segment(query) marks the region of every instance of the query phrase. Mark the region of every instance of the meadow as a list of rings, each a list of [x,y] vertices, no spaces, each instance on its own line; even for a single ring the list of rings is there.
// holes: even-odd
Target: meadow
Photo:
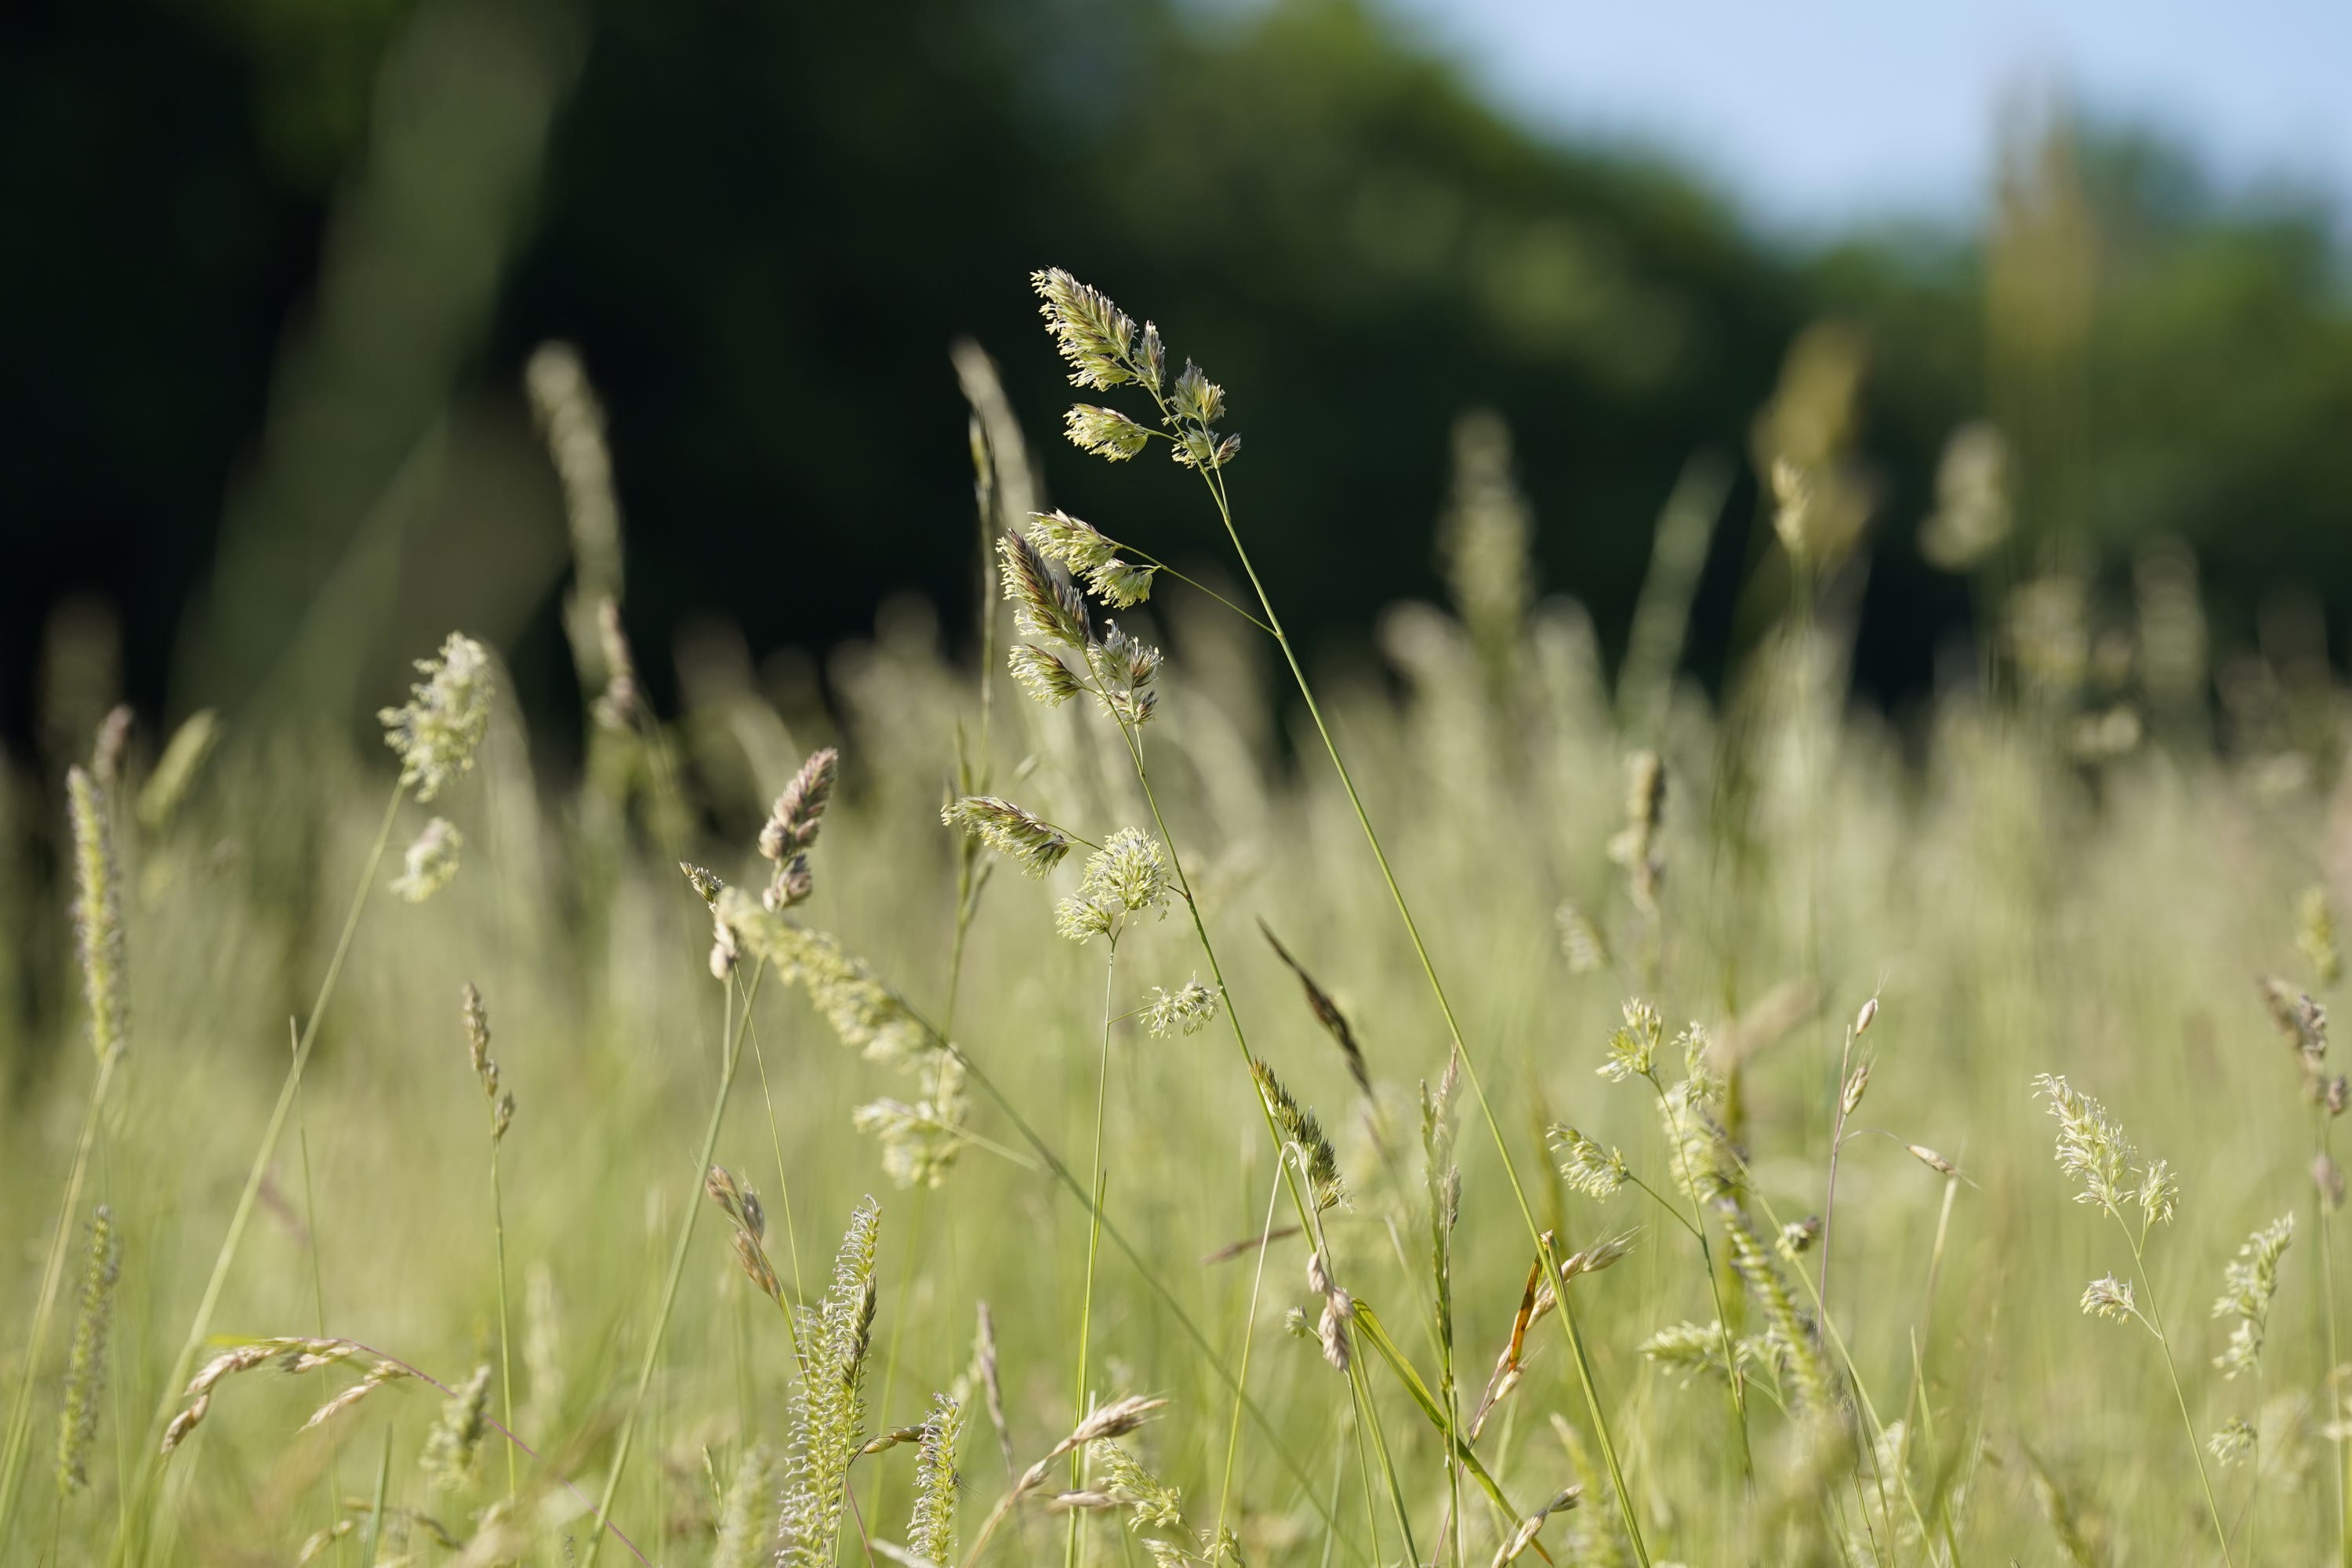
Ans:
[[[2154,552],[2102,594],[2011,537],[1978,433],[1956,443],[1939,532],[1986,605],[1981,653],[1900,723],[1848,699],[1853,581],[1869,556],[1845,386],[1813,342],[1757,424],[1773,526],[1748,598],[1763,627],[1717,695],[1677,677],[1717,489],[1668,504],[1628,649],[1608,661],[1581,607],[1535,593],[1505,431],[1465,420],[1440,540],[1454,603],[1389,610],[1365,659],[1321,661],[1290,641],[1246,552],[1262,532],[1225,392],[1100,294],[1055,272],[1035,281],[1079,396],[1066,433],[1100,457],[1193,469],[1216,570],[1047,509],[986,357],[966,349],[982,647],[953,656],[929,605],[908,601],[797,680],[769,679],[723,638],[682,659],[676,711],[656,711],[631,651],[602,418],[575,359],[543,350],[530,386],[572,511],[576,563],[563,617],[587,701],[578,769],[541,777],[529,732],[498,653],[457,632],[383,700],[388,751],[341,726],[103,725],[70,776],[9,786],[8,991],[58,999],[5,1077],[0,1559],[43,1563],[2352,1563],[2334,1232],[2342,1198],[2326,1003],[2341,973],[2331,889],[2352,889],[2352,794],[2334,789],[2345,700],[2321,661],[2216,654],[2185,556]]]

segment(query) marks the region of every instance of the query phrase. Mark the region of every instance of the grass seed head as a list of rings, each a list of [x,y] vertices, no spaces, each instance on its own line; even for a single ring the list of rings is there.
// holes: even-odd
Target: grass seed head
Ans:
[[[56,1479],[61,1493],[72,1495],[89,1485],[88,1460],[95,1439],[104,1393],[115,1287],[120,1276],[121,1247],[110,1206],[100,1205],[89,1223],[77,1318],[68,1358],[66,1380],[59,1414]]]
[[[1175,1034],[1192,1035],[1214,1019],[1217,1010],[1217,994],[1195,976],[1173,992],[1155,986],[1143,1010],[1148,1032],[1155,1037],[1168,1037]]]
[[[1250,1067],[1263,1102],[1287,1150],[1296,1150],[1308,1181],[1311,1200],[1318,1211],[1326,1210],[1344,1201],[1345,1192],[1339,1174],[1336,1152],[1313,1111],[1299,1105],[1264,1061],[1253,1061]]]
[[[492,1368],[485,1363],[445,1403],[441,1418],[429,1434],[419,1461],[434,1491],[459,1490],[469,1483],[478,1466],[484,1439],[488,1432],[487,1407]]]
[[[2129,1281],[2120,1280],[2111,1274],[2093,1280],[2085,1289],[2080,1302],[2084,1313],[2118,1321],[2127,1321],[2137,1315],[2133,1286]]]
[[[89,1034],[92,1049],[101,1063],[118,1058],[128,1047],[128,979],[119,870],[114,852],[106,791],[90,774],[77,765],[68,769],[67,781],[76,889],[73,915],[79,957],[90,1018]]]
[[[1152,432],[1117,409],[1088,404],[1076,404],[1065,413],[1065,432],[1072,443],[1082,449],[1110,461],[1124,461],[1138,456],[1149,444]]]
[[[1628,1180],[1628,1167],[1622,1152],[1613,1147],[1605,1146],[1571,1126],[1555,1125],[1549,1130],[1548,1140],[1559,1161],[1559,1173],[1572,1189],[1596,1199],[1612,1196]]]
[[[391,890],[410,903],[423,903],[453,880],[458,869],[465,837],[446,818],[433,816],[404,852],[403,872],[391,882]]]
[[[2277,1290],[2279,1263],[2294,1233],[2294,1217],[2292,1211],[2256,1231],[2241,1246],[2234,1259],[2225,1265],[2223,1289],[2211,1307],[2212,1318],[2234,1320],[2230,1338],[2213,1363],[2229,1380],[2257,1370],[2265,1338],[2268,1313]]]
[[[1068,366],[1072,385],[1103,391],[1139,381],[1156,393],[1160,384],[1156,360],[1157,331],[1149,333],[1149,342],[1139,344],[1136,322],[1100,291],[1077,280],[1066,270],[1056,268],[1033,272],[1029,282],[1041,301],[1041,311],[1058,351]]]
[[[1009,858],[1031,876],[1043,877],[1060,864],[1074,846],[1069,837],[1034,813],[1008,800],[990,795],[965,795],[952,801],[941,810],[942,824],[960,830]]]
[[[477,749],[487,731],[493,688],[488,655],[478,642],[454,632],[446,637],[436,658],[417,661],[416,668],[426,679],[413,686],[409,702],[378,711],[387,743],[401,759],[401,783],[415,789],[417,800],[430,802],[451,780],[472,768]]]

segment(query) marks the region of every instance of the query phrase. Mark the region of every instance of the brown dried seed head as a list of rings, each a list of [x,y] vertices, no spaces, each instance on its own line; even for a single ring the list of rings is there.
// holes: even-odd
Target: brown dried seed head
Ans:
[[[204,1418],[208,1409],[209,1394],[197,1397],[168,1425],[160,1447],[160,1454],[168,1458]]]
[[[1935,1150],[1922,1145],[1907,1144],[1906,1149],[1916,1158],[1945,1176],[1956,1176],[1959,1173],[1953,1165]]]
[[[1334,1290],[1327,1295],[1316,1332],[1325,1358],[1337,1370],[1344,1373],[1349,1371],[1351,1362],[1351,1346],[1346,1325],[1352,1317],[1352,1300],[1345,1290]]]
[[[1103,1439],[1125,1436],[1138,1428],[1155,1413],[1169,1404],[1168,1399],[1129,1395],[1100,1407],[1089,1415],[1073,1433],[1068,1446],[1075,1447]]]

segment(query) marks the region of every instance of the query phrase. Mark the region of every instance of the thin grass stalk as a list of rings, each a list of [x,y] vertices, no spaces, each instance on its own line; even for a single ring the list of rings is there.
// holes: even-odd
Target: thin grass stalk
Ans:
[[[1102,1233],[1122,1252],[1143,1282],[1160,1299],[1210,1369],[1243,1404],[1260,1430],[1270,1441],[1277,1458],[1305,1489],[1312,1485],[1297,1458],[1283,1442],[1282,1435],[1256,1402],[1249,1399],[1242,1384],[1183,1304],[1152,1268],[1145,1256],[1090,1198],[1066,1164],[1021,1114],[1019,1109],[962,1047],[943,1043],[941,1047],[952,1052],[972,1082],[998,1107],[1058,1183],[1089,1208],[1100,1224]],[[1327,1525],[1337,1529],[1332,1510],[1327,1510],[1310,1489],[1303,1492]]]
[[[1369,1435],[1380,1464],[1407,1563],[1418,1563],[1419,1557],[1393,1458],[1372,1405],[1372,1395],[1359,1356],[1350,1354],[1344,1357],[1347,1364],[1342,1370],[1349,1382],[1351,1394],[1360,1414],[1361,1426]],[[1325,1260],[1332,1256],[1318,1212],[1311,1211],[1308,1237]],[[1302,1150],[1297,1156],[1303,1164],[1306,1152]]]
[[[2336,1268],[2333,1255],[2330,1195],[2314,1183],[2314,1218],[2321,1252],[2322,1308],[2329,1368],[2339,1366]],[[2340,1431],[2334,1440],[2336,1452],[2333,1485],[2336,1512],[2340,1568],[2352,1568],[2352,1510],[2347,1510],[2347,1478],[2352,1476],[2352,1445]],[[2332,1118],[2325,1106],[2314,1107],[2315,1142],[2320,1170],[2332,1166]]]
[[[1377,1494],[1370,1470],[1363,1414],[1360,1403],[1351,1399],[1348,1409],[1353,1436],[1370,1548],[1370,1561],[1377,1563],[1385,1562],[1381,1544],[1375,1500]]]
[[[1161,841],[1167,846],[1171,868],[1202,952],[1211,968],[1220,994],[1226,1000],[1225,1013],[1246,1066],[1255,1067],[1256,1059],[1249,1047],[1234,1001],[1226,988],[1213,944],[1207,934],[1197,900],[1192,895],[1180,853],[1169,829],[1149,774],[1136,727],[1121,720],[1118,724]],[[1445,1417],[1418,1387],[1418,1378],[1406,1376],[1407,1367],[1399,1355],[1393,1363],[1401,1376],[1413,1388],[1449,1444],[1456,1446],[1466,1458],[1475,1464],[1475,1456],[1461,1440],[1457,1432],[1445,1429]],[[1286,1159],[1281,1168],[1299,1217],[1302,1231],[1310,1236],[1320,1235],[1319,1223]],[[1380,1429],[1377,1410],[1367,1405],[1361,1415],[1373,1430],[1373,1435],[1385,1466],[1388,1462],[1388,1451],[1384,1431]],[[1268,1132],[1280,1154],[1287,1148],[1263,1097],[1258,1096],[1258,1104]],[[1499,1499],[1499,1490],[1482,1465],[1476,1467],[1481,1481]],[[1410,1543],[1409,1527],[1404,1532]]]
[[[303,1184],[304,1222],[308,1234],[310,1261],[314,1300],[316,1334],[325,1338],[327,1317],[323,1288],[323,1268],[313,1179],[307,1137],[307,1121],[304,1100],[298,1089],[295,1114]],[[341,1493],[339,1478],[340,1433],[329,1432],[326,1438],[328,1444],[326,1528],[331,1531],[337,1520]],[[317,1373],[321,1391],[331,1398],[331,1380],[329,1368],[322,1365]],[[299,1048],[299,1034],[294,1021],[289,1016],[289,1050]]]
[[[1254,1069],[1257,1059],[1248,1044],[1237,1004],[1227,984],[1179,851],[1151,784],[1137,728],[1121,719],[1118,727],[1161,842],[1167,847],[1170,863],[1200,947],[1210,968],[1230,1028],[1247,1068]],[[1313,1210],[1286,1160],[1280,1165],[1304,1234],[1318,1234]],[[1253,1093],[1269,1138],[1279,1155],[1285,1146],[1283,1136],[1263,1095]],[[1377,1413],[1367,1412],[1368,1418],[1377,1423]]]
[[[722,1035],[733,1034],[723,1060],[722,1071],[676,1240],[655,1325],[640,1363],[632,1395],[596,1510],[599,1519],[606,1518],[630,1457],[635,1426],[654,1372],[680,1285],[690,1244],[703,1205],[701,1198],[747,1034],[752,1007],[767,969],[763,961],[756,969],[746,989],[740,1019],[722,1021]],[[602,1554],[603,1532],[593,1537],[586,1558],[587,1568],[593,1568]],[[727,1012],[733,1013],[732,986],[725,988]]]
[[[1535,1217],[1511,1153],[1432,957],[1363,803],[1315,698],[1312,688],[1237,531],[1219,465],[1201,469],[1234,551],[1253,590],[1382,875],[1454,1047],[1462,1052],[1464,1068],[1548,1277],[1557,1279],[1559,1262],[1551,1242]],[[1612,1480],[1620,1512],[1641,1568],[1650,1568],[1651,1557],[1639,1519],[1624,1483],[1618,1451],[1602,1407],[1568,1292],[1560,1290],[1558,1314],[1580,1382],[1588,1411]]]
[[[491,1115],[490,1170],[499,1327],[499,1354],[502,1405],[507,1425],[513,1426],[515,1406],[512,1384],[512,1337],[500,1161],[500,1140],[496,1131],[497,1112],[493,1107]],[[508,1500],[511,1503],[518,1492],[517,1464],[511,1445],[507,1451]]]
[[[1097,1095],[1094,1128],[1091,1187],[1094,1194],[1083,1290],[1074,1399],[1075,1421],[1083,1421],[1089,1412],[1088,1380],[1092,1312],[1107,1178],[1103,1166],[1110,1042],[1113,1016],[1118,944],[1115,932],[1108,943],[1098,1064]],[[1070,1511],[1066,1533],[1065,1561],[1068,1568],[1079,1568],[1083,1556],[1080,1510]],[[1083,1490],[1087,1448],[1074,1448],[1070,1457],[1071,1489]]]
[[[808,1299],[802,1279],[799,1254],[785,1165],[763,1054],[755,1024],[751,1028],[751,1045],[760,1082],[766,1121],[771,1138],[778,1184],[778,1205],[783,1215],[793,1275],[795,1303]],[[791,1312],[784,1314],[796,1359],[799,1354],[797,1326]],[[742,1003],[749,1024],[750,1004],[747,994]]]
[[[268,1120],[185,1340],[175,1355],[150,1427],[150,1438],[138,1485],[139,1506],[131,1511],[134,1521],[145,1518],[161,1474],[159,1440],[205,1342],[284,1126],[299,1091],[321,1019],[336,988],[389,842],[407,784],[394,784],[380,826],[365,862],[321,984],[297,1044],[286,1080]],[[109,1562],[120,1565],[131,1546],[129,1532],[120,1534]]]
[[[1800,1268],[1789,1271],[1807,1289],[1816,1319],[1835,1351],[1867,1420],[1867,1442],[1864,1447],[1875,1471],[1877,1440],[1885,1429],[1864,1377],[1834,1319],[1816,1289],[1812,1276]],[[1919,1506],[1906,1473],[1899,1470],[1896,1479],[1914,1522],[1923,1540],[1929,1534],[1923,1510]],[[1754,1186],[1752,1172],[1735,1152],[1730,1157],[1738,1163],[1768,1222],[1779,1232],[1783,1225],[1760,1190]]]
[[[1845,1032],[1838,1074],[1832,1092],[1837,1096],[1837,1110],[1832,1119],[1820,1239],[1816,1294],[1824,1303],[1828,1299],[1829,1275],[1833,1231],[1836,1183],[1840,1157],[1850,1111],[1847,1103],[1855,1032],[1850,1026]]]
[[[1922,1344],[1932,1342],[1932,1326],[1937,1292],[1948,1235],[1949,1224],[1959,1185],[1958,1174],[1947,1175],[1922,1300],[1918,1324],[1912,1336],[1913,1376],[1902,1419],[1907,1425],[1916,1405],[1922,1426],[1927,1429],[1932,1452],[1936,1443],[1932,1405],[1927,1392]],[[1957,1561],[1958,1548],[1952,1518],[1944,1495],[1937,1497],[1937,1516],[1944,1530],[1947,1546]]]
[[[2226,1568],[2234,1568],[2229,1530],[2223,1522],[2192,1416],[2188,1407],[2168,1339],[2145,1267],[2141,1239],[2119,1215],[2114,1216],[2129,1243],[2148,1325],[2153,1329],[2177,1404]]]
[[[1285,1181],[1279,1168],[1269,1188],[1269,1197],[1261,1228],[1254,1278],[1244,1322],[1234,1407],[1229,1425],[1228,1442],[1222,1473],[1215,1528],[1210,1538],[1213,1543],[1223,1540],[1232,1488],[1233,1474],[1239,1446],[1243,1405],[1242,1394],[1246,1385],[1266,1259],[1272,1238],[1274,1215]]]
[[[388,1490],[392,1447],[392,1428],[388,1424],[384,1429],[378,1467],[368,1519],[362,1533],[361,1568],[374,1568],[380,1543],[383,1519]]]
[[[1684,1165],[1682,1185],[1690,1195],[1692,1214],[1686,1226],[1697,1239],[1717,1326],[1726,1352],[1726,1374],[1741,1454],[1743,1480],[1746,1491],[1752,1497],[1755,1477],[1744,1377],[1732,1344],[1731,1331],[1720,1279],[1713,1264],[1711,1242],[1696,1192],[1696,1174],[1688,1170],[1686,1152],[1677,1145],[1671,1152],[1671,1159]],[[1666,1090],[1654,1071],[1646,1075],[1662,1109],[1670,1110]],[[1661,1194],[1635,1177],[1636,1184],[1670,1212],[1681,1216]]]
[[[994,468],[980,417],[974,414],[971,433],[976,468],[975,495],[978,553],[977,593],[982,649],[995,649],[1001,600],[989,569],[999,523]],[[976,842],[964,837],[958,841],[955,897],[941,1033],[953,1037],[969,936],[985,882]],[[891,1406],[909,1294],[921,1255],[920,1242],[930,1189],[927,1184],[917,1187],[883,1378],[883,1408]],[[987,795],[991,779],[995,663],[985,655],[979,660],[978,687],[980,719],[976,769],[964,752],[962,728],[957,724],[960,795]],[[875,1485],[877,1514],[882,1514],[887,1482],[887,1469]],[[779,1143],[779,1181],[782,1179]]]

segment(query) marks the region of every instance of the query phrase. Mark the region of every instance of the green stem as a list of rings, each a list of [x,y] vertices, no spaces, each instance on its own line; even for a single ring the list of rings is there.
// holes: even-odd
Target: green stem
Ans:
[[[131,1511],[134,1520],[143,1517],[161,1472],[159,1447],[161,1433],[175,1413],[183,1389],[210,1331],[213,1320],[317,1038],[320,1023],[336,988],[389,842],[406,786],[395,783],[320,987],[296,1047],[287,1079],[269,1117],[185,1340],[176,1354],[152,1421],[148,1450],[137,1489],[142,1505]],[[130,1543],[120,1536],[110,1560],[120,1563]]]
[[[1161,842],[1167,846],[1171,865],[1198,942],[1224,1005],[1225,1016],[1247,1069],[1253,1069],[1253,1094],[1278,1160],[1286,1145],[1264,1094],[1256,1089],[1254,1070],[1257,1060],[1247,1041],[1237,1004],[1227,984],[1196,898],[1149,775],[1136,726],[1119,719],[1118,727]],[[1294,1170],[1284,1161],[1280,1166],[1303,1233],[1312,1237],[1318,1230],[1315,1215]],[[1107,696],[1098,686],[1094,689],[1110,709]],[[1366,1418],[1377,1423],[1376,1413],[1367,1410]]]
[[[1115,933],[1108,942],[1109,955],[1107,961],[1090,1184],[1094,1194],[1081,1310],[1081,1330],[1077,1348],[1073,1426],[1084,1421],[1090,1409],[1088,1383],[1092,1310],[1106,1182],[1103,1163],[1112,1014],[1116,973],[1117,942]],[[1066,1532],[1065,1561],[1068,1568],[1079,1568],[1083,1557],[1080,1510],[1071,1510]],[[1072,1490],[1083,1489],[1086,1452],[1082,1447],[1069,1455]]]
[[[1272,1238],[1274,1215],[1283,1184],[1283,1174],[1278,1167],[1275,1183],[1269,1186],[1269,1199],[1261,1230],[1256,1266],[1244,1321],[1234,1400],[1221,1483],[1215,1531],[1211,1539],[1213,1559],[1218,1543],[1223,1540],[1232,1488],[1233,1473],[1239,1445],[1243,1405],[1266,1258]]]
[[[1725,1368],[1741,1452],[1743,1482],[1752,1491],[1754,1481],[1754,1465],[1744,1384],[1719,1279],[1712,1260],[1711,1244],[1694,1181],[1679,1142],[1673,1152],[1684,1185],[1691,1199],[1692,1216],[1686,1225],[1698,1242],[1725,1357]],[[1644,1075],[1651,1083],[1662,1108],[1670,1110],[1665,1089],[1654,1071]],[[1663,1204],[1664,1199],[1635,1177],[1636,1182]],[[1669,1205],[1667,1212],[1681,1215]]]
[[[511,1332],[500,1163],[500,1141],[496,1129],[496,1106],[491,1109],[490,1185],[492,1193],[499,1322],[501,1393],[506,1424],[511,1428],[515,1422],[511,1372]],[[509,1500],[510,1504],[518,1492],[517,1460],[511,1444],[506,1449]]]
[[[2223,1553],[2225,1568],[2233,1568],[2229,1532],[2223,1521],[2210,1481],[2194,1422],[2188,1406],[2166,1331],[2146,1270],[2140,1239],[2117,1214],[2115,1217],[2131,1247],[2147,1323],[2155,1332],[2212,1522]]]
[[[1248,1398],[1243,1385],[1211,1341],[1142,1253],[1102,1211],[1048,1143],[1031,1127],[1012,1100],[961,1047],[941,1041],[941,1048],[951,1051],[975,1085],[993,1102],[1044,1163],[1052,1176],[1094,1215],[1104,1234],[1128,1259],[1144,1283],[1161,1300],[1209,1368],[1243,1404],[1260,1431],[1271,1441],[1277,1458],[1297,1481],[1327,1526],[1337,1529],[1332,1510],[1325,1510],[1298,1458],[1281,1441],[1281,1434],[1256,1402]]]
[[[749,1026],[752,1005],[766,971],[764,964],[755,970],[746,992],[741,1018],[737,1022],[723,1059],[722,1071],[672,1253],[656,1320],[644,1354],[596,1511],[599,1519],[607,1517],[630,1456],[635,1426],[655,1369],[682,1278],[689,1247],[703,1205],[703,1187],[709,1173]],[[604,1536],[601,1531],[592,1539],[585,1563],[591,1568],[600,1560]],[[732,987],[728,988],[728,1002],[731,1011]]]
[[[2322,1262],[2323,1309],[2329,1368],[2340,1365],[2337,1344],[2336,1272],[2333,1260],[2332,1228],[2328,1195],[2315,1185],[2315,1219],[2319,1237]],[[2340,1432],[2334,1440],[2337,1450],[2334,1481],[2339,1540],[2339,1559],[2343,1568],[2352,1568],[2352,1512],[2347,1511],[2347,1472],[2352,1472],[2352,1444],[2347,1444]],[[2315,1140],[2320,1154],[2331,1162],[2331,1118],[2323,1107],[2315,1110]]]
[[[295,1113],[303,1183],[304,1216],[314,1297],[316,1333],[320,1339],[327,1336],[320,1230],[319,1226],[308,1140],[305,1100],[298,1090]],[[332,1531],[341,1504],[339,1472],[339,1434],[331,1432],[328,1434],[327,1502],[326,1528]],[[318,1380],[323,1397],[331,1397],[332,1388],[329,1367],[320,1366]],[[289,1017],[289,1047],[299,1040],[293,1023]]]
[[[1202,470],[1227,533],[1307,710],[1379,868],[1463,1065],[1548,1278],[1557,1281],[1559,1263],[1552,1241],[1537,1222],[1511,1153],[1432,957],[1351,776],[1316,700],[1313,690],[1234,521],[1220,468]],[[1619,1455],[1599,1397],[1589,1360],[1567,1291],[1559,1289],[1560,1322],[1580,1379],[1589,1415],[1608,1469],[1620,1515],[1642,1568],[1650,1568],[1651,1557],[1636,1510],[1625,1487]]]

